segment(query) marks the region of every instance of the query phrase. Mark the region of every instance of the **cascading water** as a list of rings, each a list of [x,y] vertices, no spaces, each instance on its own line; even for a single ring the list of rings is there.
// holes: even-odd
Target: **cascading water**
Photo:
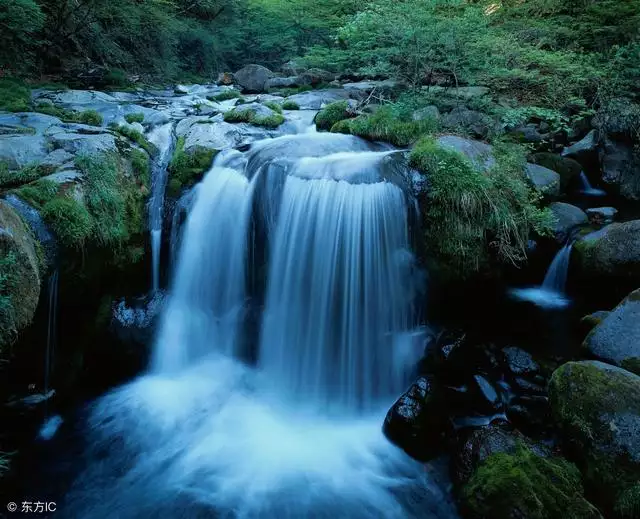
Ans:
[[[584,172],[580,172],[581,193],[589,196],[598,197],[606,195],[605,191],[601,190],[602,189],[593,188],[588,178]]]
[[[539,306],[547,308],[561,308],[568,305],[569,301],[565,294],[566,284],[573,243],[569,241],[555,256],[546,274],[542,285],[538,287],[512,290],[512,294],[519,299],[532,302]]]
[[[457,517],[453,505],[426,469],[388,441],[380,430],[386,410],[403,387],[412,351],[405,339],[413,323],[411,289],[414,262],[409,248],[406,195],[391,165],[397,156],[371,151],[367,143],[351,136],[308,134],[263,141],[246,153],[221,153],[196,191],[181,243],[178,265],[155,349],[151,373],[99,400],[93,408],[89,422],[97,463],[90,463],[63,507],[69,517],[165,517],[388,519]],[[265,297],[261,337],[246,337],[245,314],[248,299]],[[253,269],[261,270],[266,260],[266,295],[247,282]],[[257,346],[255,366],[245,364],[242,343]]]
[[[162,238],[162,216],[167,178],[167,169],[172,156],[175,143],[172,124],[168,123],[153,130],[149,135],[149,141],[156,146],[158,151],[152,161],[151,176],[151,195],[149,201],[149,227],[151,239],[152,259],[152,287],[155,293],[160,287],[160,257]]]

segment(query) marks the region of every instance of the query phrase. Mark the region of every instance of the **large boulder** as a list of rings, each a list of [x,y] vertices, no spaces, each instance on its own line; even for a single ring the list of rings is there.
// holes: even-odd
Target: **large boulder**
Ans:
[[[582,164],[589,163],[593,158],[597,156],[598,144],[599,144],[598,133],[596,130],[592,130],[581,140],[563,150],[562,156],[572,158],[576,160]]]
[[[461,442],[455,460],[454,477],[460,486],[461,507],[465,516],[475,519],[552,519],[564,516],[570,511],[569,517],[584,519],[602,519],[600,512],[584,498],[580,473],[574,465],[561,458],[552,455],[548,448],[530,441],[517,431],[510,431],[498,425],[492,425],[473,432]]]
[[[39,299],[41,278],[40,273],[41,260],[39,259],[37,245],[28,227],[10,205],[1,199],[0,202],[0,352],[14,341],[19,331],[30,324],[35,314]]]
[[[414,458],[425,461],[439,455],[443,441],[445,418],[442,405],[442,401],[434,385],[434,379],[427,377],[420,377],[397,401],[388,412],[384,424],[384,431],[387,437]]]
[[[444,127],[452,130],[461,129],[468,131],[474,136],[480,138],[486,138],[495,126],[493,119],[482,112],[471,110],[465,107],[457,107],[442,117],[441,122]]]
[[[595,358],[614,365],[619,366],[640,375],[640,288],[627,297],[594,328],[584,341],[583,346],[588,353]]]
[[[250,64],[237,71],[234,75],[237,84],[242,87],[243,91],[250,93],[260,93],[265,91],[267,82],[273,75],[273,72],[262,66],[254,64]]]
[[[554,198],[558,197],[561,192],[561,178],[559,174],[545,167],[535,164],[527,163],[525,170],[525,175],[534,188],[536,190],[547,197]]]
[[[116,151],[116,137],[110,133],[89,134],[70,132],[65,131],[51,136],[51,141],[55,149],[61,149],[69,153],[77,155],[82,154],[90,155]]]
[[[600,150],[600,158],[603,182],[616,187],[617,190],[622,196],[632,200],[640,200],[640,160],[635,156],[632,148],[627,144],[615,141],[609,138],[605,138],[602,148]]]
[[[581,209],[573,205],[562,202],[551,203],[549,207],[555,219],[553,229],[556,240],[563,244],[567,239],[571,230],[578,226],[587,224],[589,221],[587,214]]]
[[[321,69],[316,68],[312,68],[303,72],[298,75],[298,83],[301,85],[305,85],[316,86],[333,81],[335,78],[335,74]]]
[[[539,165],[554,171],[560,175],[561,183],[561,188],[564,190],[573,182],[579,177],[583,167],[575,160],[552,153],[546,152],[534,153],[530,158],[531,162]]]
[[[625,518],[635,518],[640,508],[640,377],[623,369],[596,361],[569,362],[555,371],[550,382],[550,398],[553,415],[559,427],[565,451],[576,460],[585,477],[585,483],[600,506],[608,513],[606,517]]]
[[[454,135],[443,135],[437,139],[439,146],[451,149],[466,156],[473,164],[481,170],[486,172],[497,163],[493,155],[493,149],[491,145],[478,141],[464,138]]]
[[[628,221],[630,222],[612,224],[586,236],[577,242],[575,246],[576,256],[580,268],[585,275],[593,276],[626,278],[633,282],[640,282],[640,220]]]

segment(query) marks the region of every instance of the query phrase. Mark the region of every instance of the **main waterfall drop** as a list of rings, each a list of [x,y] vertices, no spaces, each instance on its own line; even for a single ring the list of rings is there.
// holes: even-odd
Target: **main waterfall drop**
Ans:
[[[415,266],[410,248],[408,202],[401,154],[382,150],[353,136],[308,134],[261,141],[244,153],[233,151],[221,153],[197,190],[184,228],[175,275],[160,329],[150,373],[98,401],[89,420],[100,463],[89,467],[68,500],[74,517],[108,518],[117,510],[121,518],[156,516],[291,519],[303,517],[341,519],[455,518],[454,507],[426,470],[385,438],[381,429],[387,409],[409,381],[408,376],[423,351],[414,341]],[[100,496],[92,496],[90,488],[101,488]]]

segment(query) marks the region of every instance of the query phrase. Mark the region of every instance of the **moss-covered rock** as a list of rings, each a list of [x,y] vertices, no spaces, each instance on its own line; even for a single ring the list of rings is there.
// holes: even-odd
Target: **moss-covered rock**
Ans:
[[[18,332],[30,324],[34,316],[39,299],[41,278],[40,273],[40,261],[38,255],[38,245],[26,225],[14,210],[5,201],[0,201],[0,353],[14,341]]]
[[[285,122],[285,117],[281,114],[282,108],[278,105],[279,112],[270,107],[259,103],[248,103],[250,104],[241,105],[229,111],[224,114],[224,122],[233,123],[243,122],[267,128],[276,128]]]
[[[347,101],[343,100],[332,103],[329,104],[319,111],[314,120],[315,123],[318,130],[325,131],[330,131],[334,125],[343,120],[351,118],[355,116],[355,113],[351,110]]]
[[[599,511],[585,499],[579,471],[573,464],[552,454],[545,446],[533,443],[517,431],[508,430],[498,425],[491,426],[473,431],[462,443],[455,459],[454,477],[458,485],[462,511],[469,517],[476,519],[547,519],[566,517],[575,519],[592,518],[601,518]]]
[[[170,175],[167,187],[167,195],[171,197],[175,197],[179,196],[182,190],[191,186],[200,181],[207,170],[212,166],[213,159],[218,152],[218,150],[201,147],[195,147],[188,152],[185,149],[185,137],[179,137],[177,142],[175,151],[169,166],[169,173]]]
[[[567,454],[576,460],[583,473],[588,491],[600,505],[614,517],[624,517],[613,510],[628,510],[640,504],[637,500],[637,485],[640,480],[640,377],[626,370],[596,361],[568,362],[553,373],[550,385],[550,401],[554,418],[558,424]]]

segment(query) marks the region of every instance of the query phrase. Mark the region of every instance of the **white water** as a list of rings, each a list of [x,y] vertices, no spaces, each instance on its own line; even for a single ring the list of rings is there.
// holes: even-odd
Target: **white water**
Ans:
[[[567,243],[555,256],[545,276],[543,283],[540,287],[536,287],[512,290],[512,295],[519,299],[531,302],[543,308],[562,308],[569,305],[570,301],[565,294],[567,278],[572,249],[572,243]]]
[[[97,401],[90,415],[90,439],[96,457],[68,497],[69,517],[196,517],[293,519],[304,518],[359,519],[456,518],[455,508],[430,470],[387,441],[381,430],[385,412],[407,382],[406,372],[419,352],[411,346],[413,258],[408,243],[406,203],[401,189],[375,175],[386,156],[362,151],[358,157],[305,160],[303,148],[316,157],[324,142],[333,153],[348,140],[319,138],[316,146],[309,140],[276,139],[251,152],[254,169],[239,153],[221,154],[197,190],[181,243],[178,266],[155,350],[151,373]],[[261,339],[254,368],[239,360],[245,304],[250,295],[246,280],[251,267],[248,248],[270,243],[268,279]],[[288,158],[285,179],[274,174],[267,162]],[[254,208],[260,197],[268,197],[271,214]],[[256,238],[252,234],[258,227],[274,235]],[[273,225],[255,225],[262,218],[274,218]],[[346,178],[369,181],[350,185]]]
[[[162,236],[162,216],[167,179],[167,169],[173,153],[174,146],[173,125],[168,123],[153,130],[149,135],[149,141],[157,147],[159,153],[152,159],[151,178],[151,195],[149,201],[149,226],[151,238],[152,260],[152,287],[155,292],[159,289],[160,281],[160,259]]]
[[[580,176],[581,188],[581,193],[591,196],[598,197],[606,195],[606,192],[600,189],[594,188],[591,185],[585,173],[581,172]]]

